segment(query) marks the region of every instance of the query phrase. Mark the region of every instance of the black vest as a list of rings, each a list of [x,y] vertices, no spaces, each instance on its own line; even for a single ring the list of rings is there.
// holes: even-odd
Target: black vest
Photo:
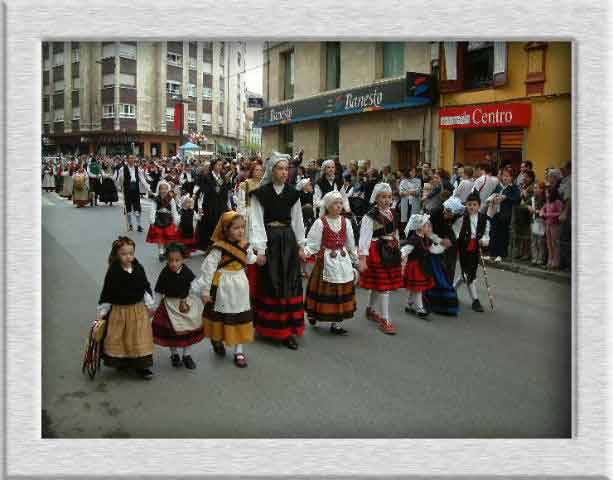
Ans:
[[[127,193],[130,189],[130,182],[136,182],[136,191],[140,193],[140,184],[138,166],[136,165],[134,166],[136,179],[132,179],[131,177],[129,168],[127,164],[124,165],[123,179],[124,189],[124,193]]]
[[[386,216],[379,212],[379,208],[375,205],[369,210],[367,214],[373,221],[373,233],[372,240],[379,238],[383,236],[388,236],[393,234],[395,230],[395,220],[389,220]]]
[[[407,240],[407,244],[413,246],[413,249],[406,259],[411,260],[418,260],[424,272],[428,275],[432,274],[429,249],[433,242],[429,238],[423,237],[419,237],[415,232],[411,232],[411,234]]]
[[[299,192],[295,189],[285,184],[281,194],[277,194],[271,182],[253,191],[253,195],[257,198],[263,208],[265,224],[276,221],[291,224],[291,210],[293,206],[299,199]]]
[[[471,239],[471,235],[470,218],[467,211],[463,216],[463,220],[458,239],[458,243],[461,251],[465,251]],[[479,241],[482,237],[485,232],[486,224],[488,220],[486,215],[482,213],[478,213],[478,218],[476,236],[476,240]]]
[[[179,228],[183,235],[188,238],[192,238],[194,233],[193,223],[194,213],[194,209],[186,210],[185,209],[182,211]]]
[[[317,184],[321,190],[321,194],[322,198],[326,194],[334,190],[334,185],[336,185],[336,189],[339,191],[342,185],[338,183],[337,179],[335,178],[333,183],[331,186],[326,176],[322,176],[317,182]]]

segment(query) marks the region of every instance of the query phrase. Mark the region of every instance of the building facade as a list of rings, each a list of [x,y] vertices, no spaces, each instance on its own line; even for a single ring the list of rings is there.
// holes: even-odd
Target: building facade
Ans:
[[[204,133],[210,139],[206,149],[224,152],[236,149],[245,138],[246,89],[244,80],[246,49],[245,42],[208,42],[168,41],[164,42],[43,42],[42,47],[42,111],[43,149],[48,152],[81,153],[134,153],[146,156],[166,156],[175,154],[190,132]],[[177,131],[174,123],[175,105],[180,101],[184,103],[183,131]]]
[[[262,127],[262,150],[265,157],[274,151],[295,153],[304,148],[305,159],[321,159],[339,157],[342,163],[363,160],[378,168],[389,165],[396,169],[405,169],[424,161],[432,162],[438,159],[438,118],[436,108],[426,99],[409,97],[406,92],[406,73],[411,72],[431,74],[438,64],[438,48],[427,42],[265,42],[263,54],[263,95],[267,106],[255,114],[255,127]]]
[[[571,100],[572,78],[572,46],[570,42],[442,42],[440,46],[441,65],[440,72],[440,166],[449,169],[456,163],[475,165],[483,162],[488,153],[495,167],[509,162],[517,171],[522,160],[532,160],[537,178],[543,179],[545,168],[562,166],[572,159],[572,104]]]

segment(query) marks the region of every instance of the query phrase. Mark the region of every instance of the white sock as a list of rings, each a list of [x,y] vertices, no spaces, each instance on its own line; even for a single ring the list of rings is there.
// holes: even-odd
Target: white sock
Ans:
[[[425,311],[423,304],[423,299],[422,292],[415,292],[415,305],[418,311],[423,312]]]
[[[469,295],[470,293],[471,298],[473,301],[478,299],[477,289],[476,288],[475,281],[474,281],[469,284],[468,285]]]
[[[135,214],[137,221],[139,227],[141,227],[141,217],[140,212],[135,212]]]
[[[415,292],[414,292],[410,290],[408,291],[408,295],[407,302],[408,306],[412,306],[414,304],[415,300]]]
[[[164,255],[164,245],[162,244],[158,244],[159,253],[160,255]]]
[[[234,353],[237,354],[242,354],[243,352],[242,344],[237,344],[234,348]]]
[[[368,306],[372,309],[376,309],[376,303],[378,299],[378,292],[374,291],[376,290],[371,290],[370,293]]]
[[[381,315],[384,319],[389,320],[390,320],[389,313],[389,305],[390,293],[388,292],[383,292],[379,294],[381,303]]]
[[[175,347],[170,347],[171,354],[174,355],[178,353],[177,350],[177,348]]]
[[[187,346],[183,348],[183,356],[187,356],[190,355],[190,346]]]
[[[128,221],[130,226],[132,226],[134,222],[133,220],[133,216],[134,216],[133,212],[128,212],[127,217],[128,215]]]
[[[455,280],[454,281],[453,285],[454,289],[457,289],[459,285],[463,282],[463,278],[461,275],[457,275]]]

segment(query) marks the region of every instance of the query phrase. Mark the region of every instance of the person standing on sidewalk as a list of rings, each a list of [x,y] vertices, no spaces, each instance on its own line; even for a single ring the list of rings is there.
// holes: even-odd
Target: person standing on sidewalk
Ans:
[[[492,227],[492,236],[490,248],[490,254],[494,259],[495,262],[501,262],[503,258],[508,256],[511,223],[513,212],[513,208],[520,202],[520,193],[519,189],[512,181],[512,173],[510,169],[505,169],[502,174],[502,185],[498,185],[493,195],[488,198],[487,202],[497,211],[491,219]]]
[[[560,229],[559,218],[563,208],[563,204],[559,198],[557,186],[550,186],[545,192],[545,204],[541,210],[540,214],[545,219],[547,247],[549,252],[547,267],[555,270],[559,269],[560,259],[560,250],[559,245]]]

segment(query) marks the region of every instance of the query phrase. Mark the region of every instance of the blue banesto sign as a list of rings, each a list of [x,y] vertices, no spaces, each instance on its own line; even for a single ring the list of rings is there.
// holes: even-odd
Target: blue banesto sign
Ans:
[[[283,104],[278,106],[265,108],[254,112],[254,127],[265,127],[283,124],[288,124],[324,118],[374,111],[424,106],[432,103],[431,98],[422,96],[407,96],[407,78],[338,92],[330,94]]]

